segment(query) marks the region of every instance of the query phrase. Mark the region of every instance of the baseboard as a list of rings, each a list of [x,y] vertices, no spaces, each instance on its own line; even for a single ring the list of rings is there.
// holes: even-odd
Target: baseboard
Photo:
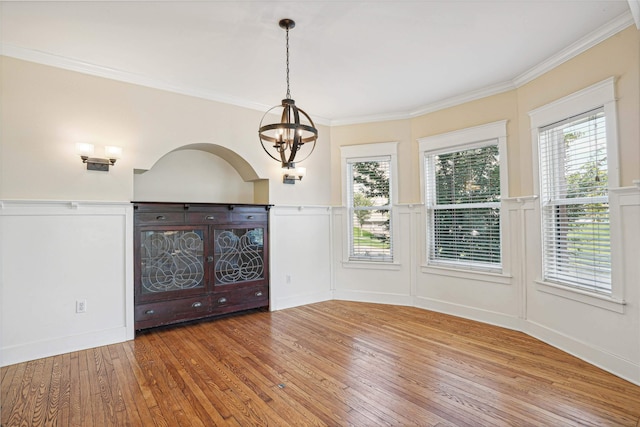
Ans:
[[[637,385],[640,385],[640,365],[600,349],[594,347],[535,322],[527,321],[524,325],[522,332],[600,368]]]
[[[413,305],[416,307],[477,321],[518,331],[522,330],[523,320],[514,316],[510,316],[503,313],[495,312],[443,301],[424,297],[415,297]]]
[[[360,302],[367,302],[385,304],[409,306],[413,306],[413,298],[405,294],[380,293],[367,291],[345,290],[335,290],[334,293],[333,299]]]
[[[277,298],[271,301],[271,311],[275,311],[310,304],[332,300],[332,295],[330,291],[323,291],[321,292],[317,292],[281,298]]]
[[[79,335],[62,337],[14,346],[2,348],[2,366],[6,366],[75,351],[85,350],[96,347],[119,343],[129,340],[128,328],[125,326],[99,331],[94,331]]]

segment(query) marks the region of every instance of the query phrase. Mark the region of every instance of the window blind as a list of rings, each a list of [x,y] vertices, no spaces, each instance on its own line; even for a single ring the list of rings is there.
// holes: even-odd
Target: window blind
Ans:
[[[611,269],[606,130],[604,108],[598,108],[539,129],[540,165],[543,247],[543,271],[545,280],[606,293],[611,293]]]
[[[348,161],[350,182],[349,191],[349,200],[352,224],[350,240],[350,258],[380,261],[392,261],[391,221],[390,166],[390,158],[384,157],[377,160],[355,161]]]
[[[499,153],[496,141],[487,146],[445,153],[426,153],[426,187],[430,237],[429,242],[429,262],[434,263],[454,263],[458,266],[468,267],[499,268],[501,260],[500,225],[500,190]]]

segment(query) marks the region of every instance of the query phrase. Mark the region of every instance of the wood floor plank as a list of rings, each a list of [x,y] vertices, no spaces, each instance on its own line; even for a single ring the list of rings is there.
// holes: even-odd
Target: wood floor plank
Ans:
[[[4,374],[2,377],[2,388],[0,392],[0,419],[0,424],[4,426],[7,424],[12,408],[14,408],[21,390],[21,385],[24,379],[27,366],[27,363],[23,363],[0,368]]]
[[[136,340],[8,366],[1,369],[1,427],[18,426],[233,426],[266,425],[333,426],[414,425],[440,427],[465,426],[640,426],[640,388],[559,350],[519,332],[415,308],[340,301],[331,301],[274,312],[257,311],[213,320],[137,333]]]
[[[191,365],[182,352],[176,351],[171,347],[161,345],[156,347],[163,360],[167,361],[167,368],[169,373],[178,386],[182,394],[188,403],[182,406],[185,410],[189,410],[187,416],[195,420],[199,420],[203,425],[208,425],[224,423],[224,419],[212,405],[208,405],[202,404],[208,400],[206,395],[198,383],[193,379],[199,374],[190,372]],[[183,347],[178,343],[183,335],[178,333],[172,338],[173,342],[176,347]]]
[[[90,356],[90,350],[79,352],[79,359],[78,364],[79,368],[80,394],[79,398],[80,402],[79,413],[75,414],[79,426],[83,426],[92,427],[94,424],[94,412],[97,417],[99,415],[98,411],[94,409],[94,401],[98,401],[94,398],[95,394],[90,379],[88,360]]]
[[[16,392],[17,386],[13,384],[13,380],[21,381],[21,377],[27,365],[23,364],[14,364],[0,369],[2,376],[1,383],[8,385],[0,390],[0,408],[8,406],[6,402],[12,401]]]
[[[31,393],[30,388],[32,379],[35,372],[36,366],[39,361],[32,361],[21,364],[24,368],[17,371],[11,384],[14,389],[14,393],[6,393],[11,399],[8,397],[6,402],[3,401],[2,420],[3,425],[19,425],[22,419],[26,419],[31,415],[28,407],[28,401]],[[17,376],[19,372],[23,373],[21,377]],[[4,383],[1,385],[4,387]]]
[[[126,407],[127,416],[129,425],[134,426],[152,426],[154,423],[148,407],[145,402],[144,397],[136,376],[128,360],[124,349],[125,345],[119,344],[113,344],[111,348],[112,353],[117,353],[118,357],[114,359],[114,369],[123,394],[123,400]]]

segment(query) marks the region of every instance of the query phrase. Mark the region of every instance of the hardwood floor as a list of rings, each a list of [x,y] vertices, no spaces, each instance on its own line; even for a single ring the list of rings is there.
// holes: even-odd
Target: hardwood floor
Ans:
[[[260,312],[142,333],[133,341],[12,365],[1,369],[1,426],[191,426],[316,425],[339,426],[417,425],[424,426],[585,426],[640,426],[640,388],[521,333],[415,308],[336,301],[332,301],[270,313]]]

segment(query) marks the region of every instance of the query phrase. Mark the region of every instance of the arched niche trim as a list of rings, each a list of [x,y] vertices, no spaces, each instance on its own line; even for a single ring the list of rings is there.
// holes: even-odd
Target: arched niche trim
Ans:
[[[228,162],[238,173],[244,182],[252,182],[254,185],[254,203],[265,204],[269,203],[269,190],[268,179],[260,178],[254,168],[241,156],[232,150],[216,144],[206,143],[195,143],[179,147],[165,154],[155,161],[153,165],[148,169],[134,169],[135,174],[141,174],[153,168],[160,159],[173,152],[185,150],[196,150],[206,152],[214,155]]]

